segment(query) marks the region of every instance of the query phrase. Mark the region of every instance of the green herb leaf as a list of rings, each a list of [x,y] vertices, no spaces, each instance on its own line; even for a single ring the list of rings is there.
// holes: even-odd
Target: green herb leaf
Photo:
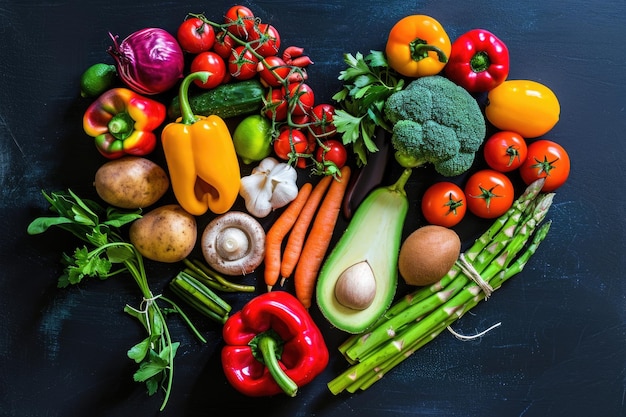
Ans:
[[[140,365],[139,369],[134,373],[133,378],[136,382],[144,382],[154,376],[159,374],[165,370],[166,370],[169,362],[161,358],[153,349],[148,352],[147,358]]]
[[[127,355],[130,359],[134,360],[137,363],[139,363],[144,360],[144,359],[148,353],[150,347],[151,341],[150,343],[150,338],[145,338],[144,340],[138,343],[128,350]]]
[[[132,259],[136,256],[129,248],[120,246],[115,246],[107,248],[106,253],[108,258],[111,263],[122,263]]]
[[[106,215],[106,221],[103,222],[103,224],[110,226],[119,228],[136,220],[142,217],[140,209],[135,211],[129,212],[123,212],[118,210],[114,208],[108,207]]]
[[[172,357],[175,357],[178,348],[180,344],[179,342],[175,342],[168,346],[167,346],[163,349],[161,351],[159,355],[161,358],[169,363],[170,361],[170,352]]]
[[[72,223],[72,220],[66,218],[52,217],[42,217],[34,219],[28,226],[27,229],[27,233],[30,235],[40,234],[48,230],[50,227],[59,225],[64,224]]]
[[[359,52],[354,55],[345,53],[344,58],[347,68],[341,71],[338,79],[344,82],[343,88],[332,96],[339,104],[333,120],[338,132],[342,134],[342,140],[345,145],[351,144],[357,157],[357,164],[361,166],[367,163],[368,154],[379,151],[372,140],[376,126],[391,132],[391,127],[384,115],[384,103],[390,95],[404,87],[404,80],[389,66],[384,52],[373,50],[366,56]]]

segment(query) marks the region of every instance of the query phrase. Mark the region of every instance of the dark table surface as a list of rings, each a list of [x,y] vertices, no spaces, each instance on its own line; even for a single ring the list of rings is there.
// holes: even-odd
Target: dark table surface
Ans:
[[[510,79],[531,79],[548,85],[559,97],[562,108],[560,123],[545,136],[564,145],[573,160],[570,181],[558,191],[549,217],[553,222],[551,232],[525,270],[456,324],[456,330],[469,335],[500,321],[501,326],[479,339],[463,343],[446,332],[363,393],[332,396],[325,384],[347,366],[335,349],[346,336],[330,327],[313,307],[312,312],[323,331],[332,354],[327,370],[291,400],[283,396],[255,399],[240,396],[226,382],[218,360],[221,343],[219,328],[209,322],[200,325],[209,342],[200,345],[178,321],[171,326],[182,345],[177,359],[174,390],[163,416],[195,416],[220,415],[333,416],[611,416],[626,415],[626,290],[624,246],[626,91],[626,3],[622,1],[416,1],[243,1],[279,31],[285,45],[303,45],[316,64],[310,69],[310,82],[322,103],[341,87],[337,77],[343,66],[341,54],[383,48],[389,28],[406,14],[428,14],[440,20],[452,39],[476,27],[488,28],[508,44],[511,60]],[[123,305],[138,303],[136,288],[127,280],[92,281],[63,291],[56,288],[61,251],[73,250],[77,243],[61,232],[32,237],[25,234],[28,223],[47,208],[40,191],[68,189],[93,197],[92,178],[103,161],[81,129],[81,116],[89,102],[78,96],[78,77],[90,64],[108,60],[109,31],[123,36],[149,25],[175,31],[187,12],[202,12],[218,20],[232,3],[223,1],[187,2],[134,0],[21,2],[2,0],[0,4],[0,146],[1,240],[0,313],[0,415],[22,417],[157,415],[162,396],[147,397],[142,385],[131,382],[134,366],[125,353],[143,335],[136,323],[122,312]],[[179,267],[148,264],[153,288],[163,288]],[[413,180],[407,230],[420,223],[417,205],[420,179]],[[241,307],[245,297],[232,299],[235,308]]]

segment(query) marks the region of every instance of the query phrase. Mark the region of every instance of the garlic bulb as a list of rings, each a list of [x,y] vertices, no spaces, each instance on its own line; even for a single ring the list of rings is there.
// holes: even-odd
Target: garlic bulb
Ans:
[[[295,199],[299,190],[297,184],[297,170],[288,164],[280,162],[274,158],[270,157],[266,157],[252,171],[250,175],[241,178],[240,189],[240,194],[245,201],[246,208],[249,213],[258,218],[266,217],[274,210],[283,207]]]

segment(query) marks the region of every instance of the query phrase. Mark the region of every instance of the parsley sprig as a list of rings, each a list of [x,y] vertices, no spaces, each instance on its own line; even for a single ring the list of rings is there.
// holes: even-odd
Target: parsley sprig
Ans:
[[[342,134],[342,140],[345,145],[352,144],[353,150],[357,156],[357,165],[366,165],[368,154],[379,151],[373,140],[375,130],[377,126],[391,132],[391,128],[384,115],[384,105],[386,100],[390,95],[404,87],[404,80],[389,66],[385,54],[381,51],[372,51],[367,55],[358,52],[354,55],[348,53],[344,55],[344,61],[348,67],[340,72],[338,79],[344,82],[343,88],[331,97],[342,107],[336,109],[333,122],[338,132]]]
[[[172,301],[161,295],[154,295],[149,287],[142,256],[132,244],[124,240],[120,232],[121,227],[141,217],[140,210],[124,212],[110,207],[105,209],[94,201],[80,198],[70,190],[66,192],[42,193],[51,206],[50,210],[56,216],[45,216],[34,219],[28,226],[27,232],[32,235],[43,233],[53,226],[66,230],[87,244],[76,249],[72,255],[63,254],[64,271],[58,282],[58,288],[80,283],[85,277],[96,277],[103,280],[115,275],[126,272],[130,274],[138,285],[143,299],[139,307],[125,306],[124,311],[138,320],[146,330],[147,337],[128,350],[127,355],[140,366],[133,376],[135,381],[145,383],[149,394],[152,395],[162,388],[165,394],[160,410],[165,408],[172,388],[174,365],[174,358],[180,342],[173,342],[166,321],[166,315],[170,313],[178,313],[200,340],[205,341],[191,322],[179,307]],[[162,308],[159,304],[159,300],[168,305]]]

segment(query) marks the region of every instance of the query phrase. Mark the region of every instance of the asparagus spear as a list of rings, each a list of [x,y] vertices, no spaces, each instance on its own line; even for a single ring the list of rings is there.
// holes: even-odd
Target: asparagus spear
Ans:
[[[438,284],[421,289],[397,302],[369,333],[353,336],[340,346],[340,350],[352,366],[328,384],[330,391],[336,394],[344,390],[353,392],[357,389],[366,389],[388,371],[438,335],[442,331],[488,295],[478,284],[469,282],[467,274],[454,267]],[[498,219],[475,243],[465,254],[483,280],[496,290],[505,281],[521,271],[548,232],[549,223],[537,228],[546,215],[552,202],[553,194],[539,194],[544,181],[539,180],[529,186],[507,213]]]

